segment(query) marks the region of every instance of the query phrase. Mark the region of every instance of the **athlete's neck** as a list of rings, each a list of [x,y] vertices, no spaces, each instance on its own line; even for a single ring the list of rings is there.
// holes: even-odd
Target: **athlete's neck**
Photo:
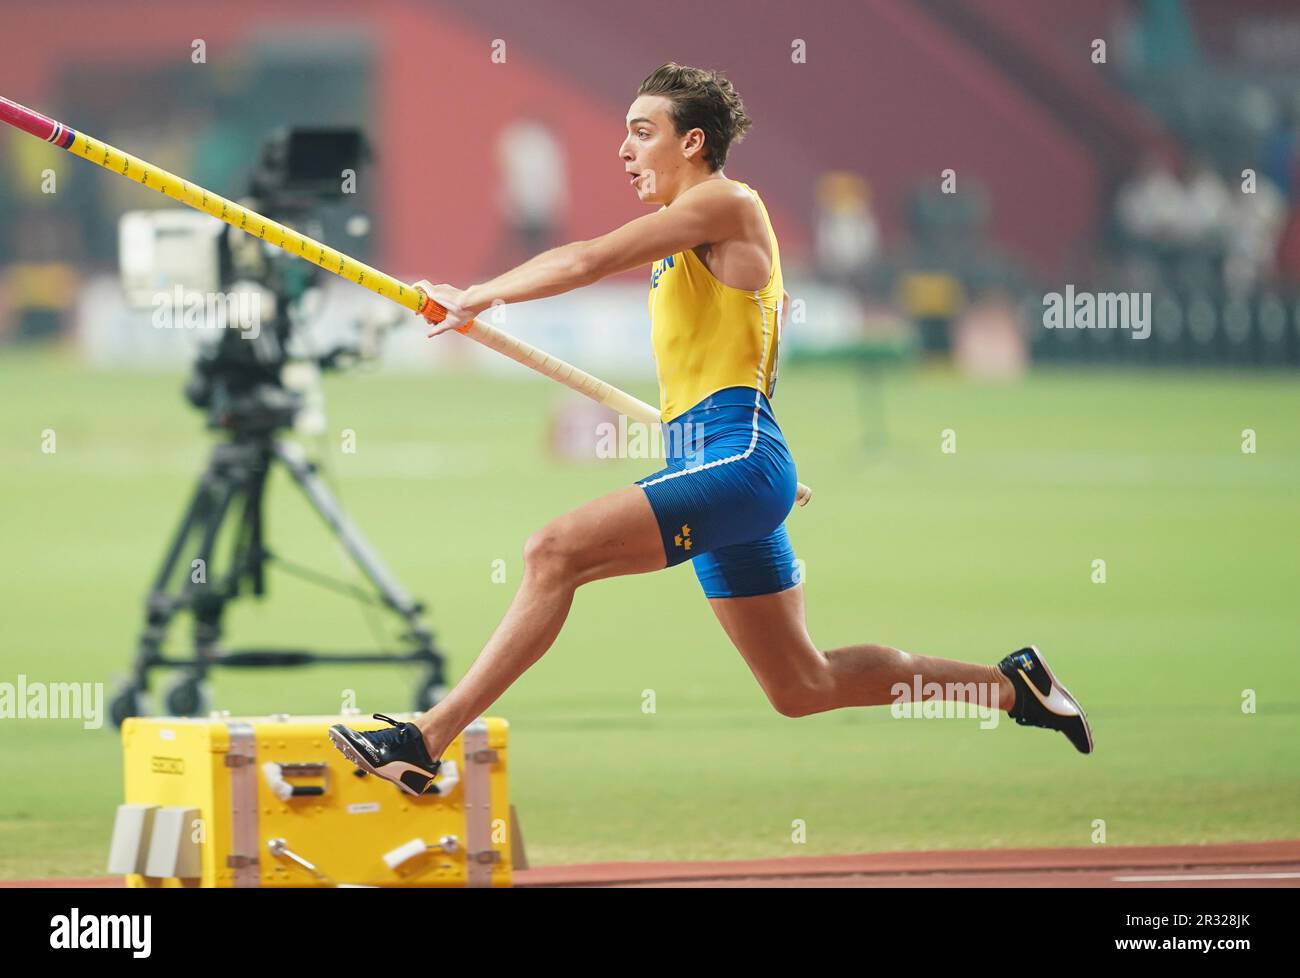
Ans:
[[[707,172],[700,176],[683,184],[676,192],[671,200],[667,202],[664,206],[669,206],[684,193],[688,190],[702,183],[718,180],[728,180],[722,169],[712,172]]]

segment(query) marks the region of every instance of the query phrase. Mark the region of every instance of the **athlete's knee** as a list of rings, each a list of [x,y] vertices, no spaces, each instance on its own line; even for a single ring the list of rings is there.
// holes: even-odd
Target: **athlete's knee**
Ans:
[[[813,680],[787,683],[780,688],[767,691],[769,700],[774,709],[784,717],[793,718],[803,717],[826,711],[828,707],[829,688],[826,683]]]
[[[571,579],[577,576],[578,563],[576,550],[561,520],[555,520],[533,533],[526,542],[524,550],[525,571],[553,578]]]
[[[824,708],[816,704],[814,700],[791,696],[783,696],[779,698],[770,698],[773,707],[781,716],[789,718],[799,718],[821,712]]]

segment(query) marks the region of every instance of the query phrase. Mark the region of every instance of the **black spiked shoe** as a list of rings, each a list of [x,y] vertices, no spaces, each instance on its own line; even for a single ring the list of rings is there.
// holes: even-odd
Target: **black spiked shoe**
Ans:
[[[418,796],[429,790],[442,762],[430,757],[420,730],[414,723],[396,721],[385,715],[373,714],[375,718],[392,724],[394,728],[371,731],[355,731],[341,724],[334,724],[328,732],[334,746],[360,769],[395,782],[406,794]]]
[[[1016,702],[1008,714],[1019,725],[1037,726],[1062,732],[1080,753],[1089,754],[1093,749],[1093,738],[1086,714],[1078,702],[1056,679],[1036,647],[1030,646],[1009,655],[998,664],[999,670],[1010,679],[1016,691]]]

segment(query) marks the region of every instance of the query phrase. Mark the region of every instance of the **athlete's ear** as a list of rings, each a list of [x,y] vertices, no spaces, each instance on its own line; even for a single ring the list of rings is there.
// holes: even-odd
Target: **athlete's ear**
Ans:
[[[705,135],[702,129],[694,128],[686,133],[684,137],[683,148],[683,153],[688,159],[703,153],[705,142]]]

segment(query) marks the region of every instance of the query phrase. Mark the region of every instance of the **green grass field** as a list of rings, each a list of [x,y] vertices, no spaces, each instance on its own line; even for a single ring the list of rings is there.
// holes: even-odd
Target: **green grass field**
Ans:
[[[1300,577],[1300,387],[1292,375],[1039,372],[1017,385],[975,384],[935,370],[888,381],[886,445],[867,451],[857,378],[845,369],[785,369],[774,405],[815,502],[787,522],[805,565],[810,632],[823,648],[873,640],[928,654],[991,662],[1023,643],[1037,642],[1094,720],[1096,754],[1079,756],[1058,733],[966,720],[893,720],[884,707],[789,719],[776,714],[714,620],[689,567],[584,587],[557,645],[490,711],[511,721],[512,790],[533,864],[635,859],[762,857],[899,849],[1090,844],[1097,818],[1115,845],[1274,839],[1300,835],[1300,674],[1295,586]],[[147,585],[210,445],[199,415],[181,400],[179,375],[94,373],[63,357],[0,353],[0,534],[3,543],[0,681],[105,682],[107,697],[133,655]],[[327,384],[331,434],[326,461],[345,505],[398,576],[424,601],[455,676],[464,671],[506,608],[520,576],[523,540],[548,519],[659,467],[655,459],[570,466],[547,458],[544,414],[566,394],[546,382],[374,375],[334,377]],[[78,720],[7,720],[0,806],[0,877],[101,874],[121,783],[119,744],[111,724],[87,731]],[[346,688],[365,712],[409,710],[415,672],[386,666],[216,673],[215,704],[239,712],[335,712]],[[356,604],[275,572],[269,601],[236,606],[227,619],[230,644],[357,645],[372,634]],[[340,575],[346,566],[314,516],[280,480],[269,500],[270,544],[294,559]],[[1257,431],[1258,453],[1241,453],[1241,429]],[[338,450],[342,428],[356,431],[356,454]],[[956,431],[957,453],[939,451],[944,428]],[[1106,560],[1108,583],[1091,582],[1095,558]],[[508,583],[492,583],[493,560],[505,560]],[[57,451],[41,452],[42,430],[56,431]],[[1257,691],[1257,713],[1242,713],[1245,689]],[[640,710],[645,689],[656,691],[657,713]],[[806,826],[806,843],[790,841],[796,819]],[[652,399],[652,384],[628,385]]]

